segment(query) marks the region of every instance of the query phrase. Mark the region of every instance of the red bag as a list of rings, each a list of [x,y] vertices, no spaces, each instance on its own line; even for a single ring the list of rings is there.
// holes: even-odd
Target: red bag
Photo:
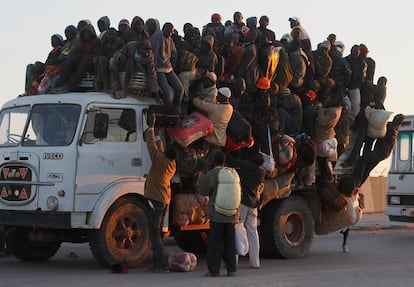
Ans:
[[[170,271],[183,272],[188,272],[194,270],[197,264],[197,258],[195,254],[188,252],[170,252],[166,254],[166,257],[167,261]]]
[[[195,141],[213,132],[213,125],[211,121],[199,112],[194,112],[179,120],[176,126],[172,128],[167,128],[167,134],[182,146],[186,147]]]
[[[251,148],[254,144],[254,140],[253,136],[249,136],[251,137],[247,140],[239,142],[241,143],[236,143],[229,134],[227,134],[226,139],[226,143],[224,147],[224,149],[230,151],[235,151],[244,148]]]

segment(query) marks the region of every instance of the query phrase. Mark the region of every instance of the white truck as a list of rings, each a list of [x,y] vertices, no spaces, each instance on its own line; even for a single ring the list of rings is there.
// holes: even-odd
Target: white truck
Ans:
[[[414,176],[414,115],[407,115],[404,121],[400,128],[395,147],[393,152],[387,181],[386,204],[386,213],[391,221],[406,222],[414,223],[414,188],[413,190]]]
[[[0,114],[0,229],[5,236],[7,246],[15,257],[27,261],[48,260],[57,252],[62,242],[82,243],[88,241],[92,252],[99,263],[106,266],[119,262],[125,262],[132,267],[143,261],[150,252],[150,244],[145,211],[147,207],[143,195],[145,178],[151,164],[143,137],[146,122],[144,109],[156,102],[152,99],[138,99],[134,98],[114,99],[108,94],[95,92],[54,94],[20,97],[9,101],[3,105]],[[309,251],[317,225],[321,225],[321,213],[324,208],[319,193],[315,188],[295,189],[288,186],[273,189],[266,205],[260,209],[260,224],[261,252],[266,257],[297,258],[305,256]],[[170,218],[175,207],[172,199],[169,215],[165,224],[182,249],[199,253],[206,249],[209,223],[174,226]],[[179,180],[172,184],[173,197],[181,192]],[[292,175],[288,175],[273,182],[291,181]]]

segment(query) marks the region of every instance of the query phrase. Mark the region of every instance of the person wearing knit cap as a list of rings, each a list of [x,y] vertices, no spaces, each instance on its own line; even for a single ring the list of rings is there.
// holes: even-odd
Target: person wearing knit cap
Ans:
[[[254,29],[250,29],[247,34],[246,41],[243,45],[243,51],[240,58],[240,61],[234,76],[237,77],[242,77],[245,79],[247,92],[255,92],[256,88],[255,86],[260,74],[259,67],[257,59],[258,55],[257,48],[255,42],[258,36],[258,32]]]
[[[373,84],[373,81],[375,72],[376,64],[375,60],[370,57],[368,57],[368,53],[369,51],[366,45],[365,44],[361,44],[359,45],[361,54],[360,55],[367,63],[367,69],[366,74],[365,81],[371,84]]]
[[[126,30],[130,28],[130,24],[129,20],[125,19],[121,19],[118,24],[118,37],[122,39],[123,35],[123,34]]]
[[[211,15],[211,22],[202,27],[202,37],[204,37],[208,35],[210,35],[214,36],[215,40],[216,42],[217,40],[217,45],[220,46],[223,44],[224,40],[224,36],[225,26],[221,23],[222,19],[222,17],[219,13],[215,13]]]
[[[302,127],[303,113],[302,104],[301,100],[298,95],[292,93],[288,87],[280,87],[279,92],[277,98],[277,105],[279,109],[282,109],[287,112],[291,119],[294,124],[291,126],[291,130],[285,130],[284,133],[292,133],[299,132]],[[285,126],[289,123],[282,123],[282,120],[280,120],[280,126]]]

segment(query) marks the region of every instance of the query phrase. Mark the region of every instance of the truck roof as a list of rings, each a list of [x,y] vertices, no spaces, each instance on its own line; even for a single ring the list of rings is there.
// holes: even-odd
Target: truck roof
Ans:
[[[1,108],[7,108],[17,106],[38,104],[39,103],[68,103],[79,104],[83,106],[87,105],[93,102],[100,103],[104,103],[134,105],[143,105],[148,106],[156,103],[155,99],[147,97],[142,97],[142,99],[139,99],[131,97],[127,97],[123,99],[114,99],[110,94],[101,92],[77,92],[73,93],[49,94],[30,96],[19,97],[6,102]]]

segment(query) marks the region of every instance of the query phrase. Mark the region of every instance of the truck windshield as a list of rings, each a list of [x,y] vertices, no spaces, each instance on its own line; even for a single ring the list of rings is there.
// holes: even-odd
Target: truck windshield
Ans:
[[[34,105],[32,109],[24,135],[24,140],[22,144],[24,146],[56,146],[69,145],[73,141],[81,109],[79,105],[71,104],[42,104],[40,105]]]
[[[20,107],[16,107],[3,110],[0,115],[0,146],[17,146],[21,141],[26,121],[30,110],[30,106],[24,106]]]

